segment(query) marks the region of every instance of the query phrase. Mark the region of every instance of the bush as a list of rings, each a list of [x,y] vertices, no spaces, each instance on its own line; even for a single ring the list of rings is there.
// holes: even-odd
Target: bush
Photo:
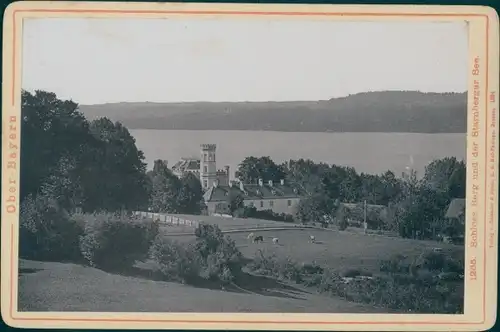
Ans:
[[[380,264],[380,270],[381,272],[392,273],[409,273],[410,271],[410,262],[409,262],[407,257],[402,255],[396,255],[387,260],[382,260]]]
[[[456,259],[452,257],[448,257],[444,264],[442,271],[445,272],[461,274],[465,273],[464,272],[464,260],[462,259]]]
[[[401,311],[409,311],[421,313],[463,313],[463,283],[451,283],[444,280],[450,280],[448,275],[438,278],[426,269],[419,269],[416,275],[409,274],[408,259],[403,256],[397,256],[385,262],[387,270],[396,272],[385,276],[373,276],[369,273],[354,269],[348,270],[341,274],[334,270],[319,268],[316,263],[299,265],[288,258],[278,258],[274,255],[265,255],[261,251],[249,265],[250,269],[264,275],[268,275],[276,278],[300,283],[309,287],[315,287],[319,292],[341,297],[350,301],[357,302],[394,309]],[[371,279],[357,279],[356,276],[371,276]],[[355,278],[348,281],[343,278],[347,277]],[[407,271],[401,274],[400,271]]]
[[[339,221],[338,226],[340,231],[346,230],[349,225],[347,220],[345,219],[347,218],[341,218]]]
[[[457,259],[449,253],[445,252],[440,252],[428,251],[423,253],[414,261],[413,265],[420,269],[425,269],[431,271],[435,274],[442,272],[455,272],[459,274],[463,273],[464,267],[463,259]]]
[[[303,274],[304,276],[303,268],[299,264],[289,257],[283,258],[279,258],[275,255],[266,255],[261,251],[257,254],[254,259],[248,266],[251,270],[257,272],[257,273],[274,277],[280,280],[284,280],[293,281],[299,283],[303,281]]]
[[[358,269],[348,269],[341,274],[342,277],[349,278],[354,278],[360,276],[372,276],[372,274],[371,273],[367,271],[363,271]]]
[[[301,267],[301,269],[302,273],[307,274],[319,274],[323,273],[324,269],[319,265],[315,262],[311,262],[313,263],[303,263]]]
[[[49,196],[43,195],[39,195],[36,197],[29,195],[22,201],[20,209],[20,256],[28,259],[79,262],[82,258],[79,248],[79,238],[83,233],[83,220],[72,216],[58,204],[57,200]]]
[[[202,223],[195,229],[196,242],[195,247],[196,252],[200,255],[201,267],[200,276],[206,279],[217,280],[225,282],[230,282],[234,278],[234,274],[239,272],[243,264],[243,256],[236,246],[235,242],[229,237],[224,235],[217,225],[213,225]]]
[[[159,230],[159,226],[157,222],[150,220],[141,220],[136,218],[113,214],[103,214],[87,215],[86,218],[87,222],[84,231],[84,235],[80,237],[80,248],[83,256],[90,265],[95,267],[107,269],[125,269],[133,266],[136,261],[143,261],[148,258],[149,249],[153,241],[158,234]]]
[[[243,264],[243,257],[233,241],[229,237],[225,237],[220,229],[215,225],[211,225],[202,223],[195,230],[195,234],[196,238],[194,242],[183,244],[177,242],[173,242],[161,236],[156,237],[150,251],[151,257],[159,266],[162,273],[167,279],[190,283],[199,278],[226,283],[232,282],[236,274],[240,271]]]
[[[271,210],[258,210],[253,206],[245,206],[239,211],[238,217],[247,218],[252,218],[268,220],[276,221],[289,222],[294,222],[294,219],[292,215],[283,213],[276,213]]]
[[[188,283],[198,277],[199,272],[201,267],[201,263],[193,245],[192,244],[184,245],[170,240],[160,235],[158,235],[153,242],[150,251],[151,258],[158,264],[160,271],[167,280],[178,281],[184,283]]]
[[[377,277],[370,280],[358,280],[354,279],[347,284],[337,273],[326,270],[318,287],[318,291],[327,293],[344,298],[350,301],[357,302],[404,311],[409,311],[421,313],[459,313],[463,312],[463,296],[459,288],[455,285],[448,285],[434,279],[422,279],[416,278],[410,275],[395,275],[383,278]]]
[[[427,269],[431,271],[440,271],[444,268],[446,260],[447,260],[446,256],[442,253],[438,252],[428,252],[423,254],[422,259],[423,257],[423,262],[422,267]]]

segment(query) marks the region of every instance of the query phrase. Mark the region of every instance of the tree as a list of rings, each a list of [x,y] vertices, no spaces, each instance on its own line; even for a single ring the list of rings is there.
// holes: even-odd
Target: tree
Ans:
[[[343,206],[341,205],[337,210],[335,218],[336,220],[337,225],[341,231],[346,230],[349,225],[347,218],[347,214],[345,206]]]
[[[113,122],[106,118],[100,118],[90,123],[90,132],[96,141],[91,150],[93,162],[91,170],[86,175],[87,180],[83,181],[87,195],[86,209],[91,211],[100,210],[110,211],[143,209],[147,206],[148,198],[148,186],[143,152],[136,147],[135,140],[121,123]]]
[[[416,173],[412,172],[409,177],[405,180],[403,187],[403,193],[397,206],[396,217],[398,224],[399,233],[402,237],[411,238],[433,238],[436,224],[443,222],[445,210],[443,207],[447,206],[448,198],[446,194],[429,186],[422,180],[416,179]]]
[[[230,191],[228,197],[228,204],[229,210],[232,216],[238,210],[244,208],[244,200],[242,195],[238,192],[234,191]]]
[[[428,165],[425,170],[424,181],[429,187],[440,192],[447,194],[449,198],[465,198],[466,183],[466,167],[464,161],[458,161],[454,156],[441,159],[435,160]]]
[[[342,202],[351,203],[359,202],[361,199],[361,194],[360,189],[362,186],[362,179],[357,173],[355,169],[351,167],[343,167],[342,169],[343,173],[342,178],[339,185],[339,198]]]
[[[75,167],[81,171],[87,166],[81,160],[82,155],[77,152],[84,150],[90,139],[89,125],[82,113],[78,112],[78,105],[70,100],[61,100],[53,93],[37,90],[33,93],[23,90],[21,97],[21,113],[22,117],[21,138],[21,162],[20,171],[21,175],[20,194],[21,201],[30,194],[37,195],[42,185],[54,170],[58,169],[61,158],[69,156],[74,159]]]
[[[298,159],[300,160],[291,160],[286,163],[284,163],[280,166],[284,171],[286,175],[286,182],[297,186],[308,194],[312,194],[316,191],[321,190],[323,174],[331,167],[327,164],[323,163],[316,164],[311,160]]]
[[[302,199],[300,201],[296,209],[295,216],[296,220],[304,224],[311,222],[318,222],[322,224],[327,223],[325,216],[332,217],[335,213],[338,207],[339,202],[330,199],[324,195],[320,194],[312,194],[314,195],[309,195]]]
[[[180,187],[178,196],[177,200],[178,208],[180,213],[191,214],[200,214],[205,207],[203,196],[203,191],[200,180],[196,176],[191,173],[187,173],[185,176],[180,179]]]
[[[396,201],[401,194],[402,190],[402,185],[400,180],[396,178],[395,174],[391,171],[387,171],[381,175],[380,179],[380,183],[383,188],[382,195],[381,199],[379,203],[380,204],[388,206],[392,202]]]
[[[285,178],[285,174],[281,166],[277,165],[270,157],[265,156],[263,157],[248,157],[243,160],[238,167],[236,173],[236,177],[241,181],[245,183],[256,183],[259,179],[263,179],[265,181],[272,181],[277,182]]]
[[[56,201],[60,207],[68,211],[74,210],[77,207],[82,207],[85,199],[85,195],[79,174],[79,170],[76,161],[78,157],[72,156],[63,156],[60,159],[52,174],[49,175],[46,180],[41,186],[40,194],[41,194],[45,197],[50,197]]]
[[[180,209],[178,197],[180,189],[182,188],[182,183],[167,167],[162,160],[156,160],[152,171],[148,172],[148,176],[150,180],[150,195],[149,206],[153,212],[178,213]]]

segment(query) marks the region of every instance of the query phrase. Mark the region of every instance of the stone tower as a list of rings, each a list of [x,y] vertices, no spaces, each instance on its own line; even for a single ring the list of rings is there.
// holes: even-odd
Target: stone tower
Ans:
[[[216,144],[202,144],[201,146],[200,179],[203,189],[209,188],[213,185],[217,178],[216,157]]]

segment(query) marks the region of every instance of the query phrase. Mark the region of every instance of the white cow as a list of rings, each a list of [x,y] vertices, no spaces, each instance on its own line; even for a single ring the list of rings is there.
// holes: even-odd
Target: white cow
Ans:
[[[277,237],[273,238],[272,240],[274,244],[278,244],[279,240]]]
[[[315,243],[315,236],[314,235],[310,235],[310,241],[311,243]]]

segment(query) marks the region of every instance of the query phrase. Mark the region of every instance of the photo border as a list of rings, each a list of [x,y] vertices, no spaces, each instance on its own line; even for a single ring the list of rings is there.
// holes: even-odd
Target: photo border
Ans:
[[[103,327],[137,328],[137,322],[141,328],[196,329],[259,329],[330,330],[334,329],[353,330],[377,330],[381,328],[395,330],[409,328],[417,330],[474,330],[492,327],[496,319],[497,278],[498,160],[495,149],[498,145],[498,15],[492,8],[480,6],[421,6],[399,5],[316,5],[160,3],[50,2],[40,1],[13,2],[6,10],[4,16],[4,57],[2,133],[2,248],[2,265],[1,284],[3,293],[1,310],[5,323],[18,327],[39,327],[43,321],[43,326],[88,328]],[[477,196],[480,203],[473,207],[467,198],[466,274],[465,278],[464,315],[425,314],[307,314],[286,313],[281,314],[241,313],[196,313],[197,318],[187,319],[194,313],[142,313],[20,312],[15,308],[18,291],[18,260],[20,129],[20,94],[22,22],[27,18],[68,17],[136,17],[192,16],[199,17],[260,17],[342,19],[395,19],[460,20],[469,22],[469,55],[470,61],[469,76],[467,134],[467,196],[476,186],[481,194]],[[471,111],[472,82],[479,81],[481,114],[474,116]],[[477,219],[477,248],[468,246],[471,236],[469,229],[471,216]],[[470,265],[474,257],[477,276],[482,284],[478,286],[469,279]],[[470,166],[474,161],[482,173],[476,178],[472,177]],[[480,60],[480,73],[476,76],[472,72],[476,55]],[[208,319],[199,317],[230,316],[247,319]],[[471,302],[473,307],[479,305],[481,310],[470,315]],[[479,147],[476,158],[471,158],[474,144]],[[481,129],[476,131],[473,126],[476,119]],[[295,316],[295,320],[283,320],[283,316]],[[340,319],[324,320],[326,316],[335,317]],[[366,316],[370,316],[370,320],[359,320]],[[171,319],[158,316],[177,316]],[[471,46],[472,39],[479,46]],[[282,319],[269,319],[279,315]]]

